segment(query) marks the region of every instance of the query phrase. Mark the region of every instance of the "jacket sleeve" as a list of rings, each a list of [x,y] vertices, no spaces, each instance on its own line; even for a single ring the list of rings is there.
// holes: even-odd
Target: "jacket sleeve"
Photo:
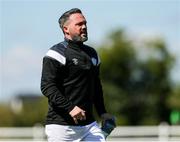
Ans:
[[[55,108],[63,109],[69,112],[76,106],[66,98],[65,97],[63,94],[63,91],[57,87],[57,80],[61,79],[61,77],[57,76],[59,70],[63,69],[62,65],[57,61],[53,59],[46,57],[44,57],[43,60],[42,72],[41,81],[41,90],[44,96],[45,95],[48,99],[48,101],[50,105],[57,107]]]
[[[95,80],[96,84],[95,83],[96,87],[95,85],[96,91],[96,93],[94,97],[94,104],[98,114],[100,116],[104,113],[106,113],[105,104],[104,106],[103,92],[101,83],[99,75],[99,71],[100,65],[98,65],[96,69],[96,82]]]

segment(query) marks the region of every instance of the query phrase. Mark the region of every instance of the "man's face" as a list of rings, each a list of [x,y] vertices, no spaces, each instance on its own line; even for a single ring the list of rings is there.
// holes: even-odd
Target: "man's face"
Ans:
[[[76,13],[71,15],[70,14],[69,20],[65,23],[64,28],[65,35],[68,36],[66,37],[71,39],[71,40],[79,42],[79,41],[82,42],[87,41],[88,39],[87,28],[86,23],[87,23],[85,18],[82,14],[78,13]]]

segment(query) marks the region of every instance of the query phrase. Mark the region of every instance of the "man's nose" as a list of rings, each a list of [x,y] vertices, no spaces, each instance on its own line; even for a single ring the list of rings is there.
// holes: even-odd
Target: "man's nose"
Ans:
[[[87,27],[84,23],[82,26],[82,29],[87,29]]]

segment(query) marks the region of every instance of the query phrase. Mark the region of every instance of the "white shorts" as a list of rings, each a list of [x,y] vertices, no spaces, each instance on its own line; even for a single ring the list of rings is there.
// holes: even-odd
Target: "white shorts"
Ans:
[[[50,124],[45,126],[45,132],[47,136],[48,140],[48,142],[53,142],[70,141],[76,142],[83,141],[96,141],[105,142],[105,138],[102,132],[97,123],[98,122],[94,122],[88,125],[82,126],[68,126],[64,125]]]

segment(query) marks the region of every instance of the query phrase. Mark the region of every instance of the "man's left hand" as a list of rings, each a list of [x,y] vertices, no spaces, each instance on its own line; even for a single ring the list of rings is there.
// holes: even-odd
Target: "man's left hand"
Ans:
[[[110,136],[110,134],[112,131],[116,126],[115,120],[114,116],[108,113],[105,113],[101,115],[102,121],[102,127],[101,128],[104,133],[104,134],[106,138],[109,134]]]

